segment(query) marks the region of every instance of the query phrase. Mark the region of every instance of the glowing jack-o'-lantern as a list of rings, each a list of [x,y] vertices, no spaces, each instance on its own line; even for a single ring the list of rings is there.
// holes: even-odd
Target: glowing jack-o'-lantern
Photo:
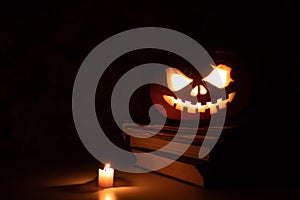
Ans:
[[[218,108],[221,109],[225,108],[227,103],[232,101],[235,95],[236,92],[230,93],[228,98],[223,100],[222,98],[218,99],[216,103],[207,102],[203,106],[199,101],[194,104],[187,100],[183,101],[182,99],[167,95],[163,95],[164,100],[171,106],[178,110],[183,111],[184,108],[187,108],[187,113],[196,113],[197,111],[201,113],[205,113],[207,109],[210,109],[210,114],[215,114],[218,110]],[[215,69],[206,77],[203,80],[210,83],[218,88],[224,88],[230,84],[233,80],[230,75],[231,68],[223,64],[216,66],[211,66]],[[176,92],[182,89],[194,81],[192,79],[186,76],[177,69],[175,68],[168,68],[166,71],[166,75],[168,87],[172,92]],[[190,93],[191,96],[195,97],[199,94],[201,95],[205,95],[208,93],[206,88],[203,84],[199,84],[192,89]]]
[[[166,69],[166,73],[164,79],[168,88],[158,85],[152,85],[150,91],[152,102],[155,104],[159,104],[163,106],[163,108],[159,106],[156,107],[162,114],[171,119],[180,120],[191,120],[196,119],[195,115],[200,114],[200,119],[210,119],[211,115],[217,114],[222,109],[226,108],[228,115],[228,109],[230,104],[234,104],[236,97],[239,92],[235,84],[235,79],[232,75],[232,67],[223,63],[219,63],[215,65],[211,65],[211,71],[206,76],[202,77],[198,74],[194,74],[189,70],[181,70],[178,68],[171,67]],[[226,90],[226,98],[219,98],[215,100],[211,100],[210,94],[213,92],[215,93],[219,90]],[[229,110],[229,115],[233,113],[231,108]],[[233,110],[238,111],[238,105]],[[242,102],[237,102],[236,105],[244,103]],[[196,96],[197,101],[194,100]],[[212,87],[214,91],[212,91]]]

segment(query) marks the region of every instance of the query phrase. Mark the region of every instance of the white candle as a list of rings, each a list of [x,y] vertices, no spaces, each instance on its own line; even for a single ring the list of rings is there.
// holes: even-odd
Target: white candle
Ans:
[[[113,185],[114,173],[114,169],[112,168],[110,168],[110,164],[106,164],[103,170],[99,168],[98,175],[98,186],[101,187],[112,187]]]

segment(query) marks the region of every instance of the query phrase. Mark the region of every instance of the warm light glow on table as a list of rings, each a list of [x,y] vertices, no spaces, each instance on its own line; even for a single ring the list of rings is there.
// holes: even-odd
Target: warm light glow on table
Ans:
[[[110,164],[106,164],[103,170],[99,168],[98,175],[98,186],[101,187],[111,187],[113,186],[114,174],[114,169],[112,168],[110,168]]]
[[[107,190],[103,190],[103,191],[99,193],[98,199],[101,200],[117,200],[117,198],[114,192],[114,191]]]

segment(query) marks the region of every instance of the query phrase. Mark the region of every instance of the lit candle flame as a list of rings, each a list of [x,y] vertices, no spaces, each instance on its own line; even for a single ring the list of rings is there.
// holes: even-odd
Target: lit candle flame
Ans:
[[[108,163],[107,163],[104,168],[104,170],[108,170],[110,168],[110,164]]]
[[[98,173],[98,185],[101,187],[112,187],[113,185],[114,173],[114,169],[110,167],[110,164],[108,163],[105,165],[103,170],[99,168]]]

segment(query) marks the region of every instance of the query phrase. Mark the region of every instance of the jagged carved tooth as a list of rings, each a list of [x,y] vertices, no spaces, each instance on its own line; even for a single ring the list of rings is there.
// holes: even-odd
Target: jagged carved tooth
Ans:
[[[184,101],[183,103],[183,107],[187,107],[192,104],[191,103],[190,101]]]
[[[222,102],[222,98],[218,98],[220,99],[217,99],[217,104],[221,103]]]
[[[227,107],[226,106],[228,100],[226,100],[228,99],[224,100],[218,103],[219,109],[223,109]]]
[[[182,111],[183,111],[183,107],[184,107],[182,100],[178,98],[177,100],[176,109]]]
[[[201,104],[202,103],[197,102],[196,104],[198,112],[200,112]]]
[[[216,105],[211,103],[212,102],[207,102],[207,105],[210,110],[210,114],[214,114],[218,112]]]
[[[187,103],[185,103],[189,101],[182,101],[182,105],[183,107],[187,107]]]
[[[197,107],[197,105],[192,105],[190,101],[185,101],[185,105],[187,108],[187,112],[190,113],[196,113]]]
[[[185,104],[191,105],[191,101],[187,101],[186,99]]]
[[[198,112],[204,113],[207,108],[207,105],[201,105],[201,103],[197,103]]]
[[[190,113],[196,113],[197,109],[197,107],[187,107],[187,112]]]

